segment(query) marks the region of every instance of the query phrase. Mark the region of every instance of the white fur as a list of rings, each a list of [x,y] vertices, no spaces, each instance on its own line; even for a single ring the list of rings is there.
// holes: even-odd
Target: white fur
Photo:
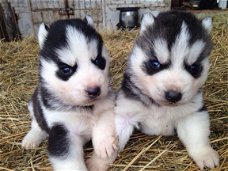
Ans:
[[[118,136],[120,149],[123,149],[132,134],[134,127],[138,128],[138,123],[141,123],[141,131],[149,135],[174,135],[174,129],[176,128],[180,139],[186,147],[189,154],[200,168],[201,170],[205,166],[213,168],[219,164],[218,156],[217,152],[212,149],[210,145],[208,137],[209,135],[209,121],[207,112],[196,112],[196,109],[199,109],[202,105],[202,97],[200,94],[194,98],[193,103],[188,103],[184,105],[172,107],[166,106],[159,106],[153,105],[148,108],[141,104],[141,105],[136,101],[129,99],[125,98],[120,91],[117,101],[117,105],[115,109],[117,115],[115,120],[116,124],[116,132]]]
[[[47,84],[47,88],[51,91],[55,93],[56,96],[64,100],[68,104],[74,105],[75,104],[80,105],[84,105],[90,102],[88,98],[85,91],[88,87],[99,86],[101,87],[101,98],[107,95],[109,83],[108,75],[109,61],[109,57],[104,46],[102,53],[103,57],[105,57],[106,61],[106,66],[105,70],[101,70],[97,68],[93,63],[92,65],[91,59],[94,59],[98,53],[93,53],[97,44],[97,43],[93,41],[89,44],[85,41],[85,37],[79,32],[68,27],[68,39],[70,43],[70,47],[65,48],[57,50],[59,57],[63,62],[69,65],[74,66],[77,62],[78,68],[76,72],[67,82],[60,79],[56,77],[56,71],[58,70],[58,66],[53,62],[47,61],[42,58],[41,61],[42,68],[41,69],[41,75],[44,79]],[[79,48],[77,45],[77,43],[81,45]]]
[[[158,59],[161,63],[165,61],[171,61],[171,66],[167,69],[162,70],[155,74],[151,75],[147,75],[142,69],[143,63],[148,60],[148,57],[144,51],[136,43],[134,46],[128,61],[128,70],[126,71],[130,76],[133,83],[145,94],[154,100],[159,105],[148,103],[145,99],[146,105],[134,99],[127,98],[122,90],[120,90],[117,97],[115,110],[116,114],[115,120],[116,126],[116,132],[119,138],[119,143],[120,149],[123,149],[132,134],[134,127],[140,127],[143,132],[149,135],[173,135],[176,128],[177,130],[178,136],[185,146],[189,154],[200,168],[201,170],[206,166],[210,168],[213,168],[219,164],[218,153],[211,148],[208,136],[210,132],[209,127],[209,119],[207,111],[197,111],[204,105],[203,100],[202,93],[199,93],[199,90],[203,85],[207,77],[209,66],[208,58],[205,58],[201,63],[203,67],[203,71],[199,78],[195,79],[185,70],[184,65],[185,62],[190,65],[194,63],[205,46],[203,40],[196,41],[191,47],[188,43],[190,36],[186,23],[183,22],[180,32],[171,48],[171,52],[168,51],[166,40],[162,39],[157,39],[154,43],[154,49]],[[182,92],[182,99],[174,105],[170,105],[165,98],[165,92],[170,90]],[[142,99],[140,93],[138,98]],[[145,21],[150,22],[149,18]],[[143,29],[146,29],[145,24]]]
[[[146,29],[148,26],[152,26],[154,22],[154,15],[153,17],[152,13],[145,13],[143,16],[141,23],[140,33],[142,34]]]
[[[38,147],[43,140],[46,139],[47,135],[47,133],[41,129],[35,119],[33,119],[31,124],[31,128],[30,130],[23,139],[22,143],[22,147],[26,149],[32,149]],[[30,113],[30,117],[33,118],[34,118],[33,105],[33,103],[31,102],[29,102],[28,107],[28,109]]]
[[[211,17],[207,17],[202,20],[202,24],[205,29],[208,33],[210,33],[212,29],[212,24],[213,26],[212,22],[212,18]]]
[[[167,42],[163,39],[158,38],[158,39],[155,40],[153,44],[156,55],[156,56],[161,63],[167,63],[169,59],[169,52]]]
[[[43,46],[43,44],[45,40],[48,33],[48,32],[45,27],[45,24],[43,23],[39,26],[38,33],[38,41],[40,48],[40,50]]]
[[[200,41],[195,42],[191,47],[186,43],[189,39],[189,35],[187,27],[183,22],[180,33],[177,37],[175,42],[171,48],[171,53],[169,53],[167,47],[166,43],[160,43],[166,41],[164,40],[155,41],[155,47],[159,48],[155,50],[157,54],[161,54],[158,58],[162,64],[163,61],[172,60],[172,67],[168,70],[164,70],[152,76],[148,75],[147,76],[141,68],[141,64],[148,58],[141,48],[135,44],[133,51],[129,60],[129,64],[134,73],[132,77],[139,88],[141,88],[144,93],[150,95],[157,103],[162,104],[168,104],[164,98],[165,92],[170,90],[182,92],[183,96],[181,101],[177,103],[181,104],[185,103],[191,99],[197,92],[199,88],[201,88],[207,77],[209,66],[207,57],[202,62],[204,69],[199,79],[195,79],[185,70],[183,70],[183,64],[185,60],[190,64],[196,60],[196,55],[201,53],[204,47],[204,43]],[[169,56],[168,60],[165,58]],[[164,56],[163,58],[160,56]]]
[[[181,65],[183,64],[183,60],[186,55],[187,55],[188,51],[188,44],[185,42],[188,42],[190,37],[187,26],[185,22],[183,22],[181,28],[181,30],[175,41],[174,45],[172,47],[171,54],[171,58],[173,62],[175,59],[175,65]],[[176,66],[174,67],[178,67],[180,66]]]
[[[94,27],[94,22],[92,17],[88,15],[86,15],[85,18],[89,25],[93,27]]]
[[[115,136],[114,127],[114,122],[113,116],[114,118],[113,108],[114,103],[113,101],[114,99],[111,95],[111,98],[109,97],[104,98],[96,102],[95,107],[93,113],[87,111],[83,112],[60,112],[52,111],[48,110],[43,107],[43,112],[48,114],[45,117],[49,127],[51,127],[53,123],[61,123],[66,126],[67,130],[69,130],[71,135],[71,141],[76,144],[71,144],[70,155],[64,160],[54,158],[50,158],[51,161],[55,170],[63,169],[80,169],[84,170],[86,167],[83,158],[83,151],[82,147],[92,136],[93,147],[94,145],[94,150],[96,154],[94,154],[93,160],[103,160],[104,165],[98,166],[90,164],[90,167],[101,167],[106,169],[110,166],[107,164],[105,164],[110,157],[116,152],[117,148],[117,141]]]
[[[22,143],[22,147],[26,149],[32,149],[38,147],[43,140],[47,138],[47,133],[40,129],[40,128],[35,120],[33,120],[31,124],[31,128],[30,130],[23,139]]]
[[[69,148],[70,153],[63,157],[64,158],[49,157],[50,160],[55,171],[56,170],[81,170],[85,171],[87,170],[83,157],[83,147],[82,149],[85,140],[76,133],[72,132],[70,132],[71,141],[70,150]]]
[[[189,53],[187,57],[187,64],[191,65],[192,64],[194,63],[199,56],[203,50],[205,46],[205,43],[204,42],[200,40],[201,41],[198,41],[194,42],[194,43],[191,47]]]
[[[67,129],[70,141],[69,151],[67,155],[58,157],[49,155],[49,158],[53,166],[54,170],[88,170],[84,160],[83,145],[92,138],[94,149],[93,157],[86,163],[89,163],[89,169],[93,168],[106,170],[114,159],[113,155],[116,156],[117,144],[114,123],[114,95],[110,89],[109,66],[109,55],[105,47],[102,48],[102,57],[104,57],[106,61],[106,66],[104,70],[99,69],[91,60],[94,60],[97,56],[97,46],[98,42],[96,40],[90,41],[79,31],[69,25],[66,30],[66,34],[68,46],[55,49],[57,55],[60,61],[73,67],[77,63],[77,71],[66,81],[62,80],[56,76],[56,73],[59,69],[56,63],[41,56],[40,59],[41,66],[40,75],[42,79],[42,86],[57,97],[63,104],[68,105],[64,110],[59,104],[53,104],[56,110],[46,108],[39,93],[37,98],[40,103],[44,118],[49,128],[58,123],[62,124]],[[39,145],[47,136],[47,135],[39,126],[34,116],[32,104],[30,102],[29,107],[30,114],[32,118],[32,127],[28,134],[24,138],[21,145],[26,148],[33,148]],[[101,95],[95,99],[97,100],[92,100],[87,96],[86,89],[89,87],[94,87],[99,86],[101,90]],[[38,35],[40,47],[42,48],[47,32],[44,25],[41,24]],[[93,110],[72,110],[70,106],[87,106],[89,105],[94,105]],[[87,18],[88,23],[92,24],[91,18]],[[95,162],[97,161],[102,161],[102,163]]]

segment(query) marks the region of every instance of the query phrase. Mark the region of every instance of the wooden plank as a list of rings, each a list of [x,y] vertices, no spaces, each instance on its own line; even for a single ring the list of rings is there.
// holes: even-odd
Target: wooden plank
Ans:
[[[4,10],[1,3],[0,4],[0,39],[5,39],[3,40],[9,41],[9,37],[6,29],[5,18],[4,14]]]

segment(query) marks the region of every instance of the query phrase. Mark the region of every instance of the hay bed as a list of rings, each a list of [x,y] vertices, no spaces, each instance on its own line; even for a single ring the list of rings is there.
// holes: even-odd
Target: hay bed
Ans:
[[[38,45],[34,38],[28,38],[22,41],[6,43],[0,41],[0,128],[0,170],[50,170],[51,168],[47,158],[46,141],[38,148],[33,150],[26,150],[22,149],[20,143],[23,137],[27,132],[30,126],[30,120],[27,109],[27,102],[30,98],[37,84],[38,79],[37,74],[38,61],[37,57],[38,51]],[[214,170],[228,170],[228,90],[228,13],[214,16],[214,23],[215,27],[212,34],[214,45],[214,49],[210,58],[211,62],[211,67],[208,79],[204,88],[205,100],[209,110],[211,121],[211,134],[210,139],[214,148],[219,152],[220,158],[220,166]],[[139,133],[133,135],[126,147],[112,166],[110,170],[165,170],[199,170],[188,156],[184,147],[176,137],[147,136]],[[104,40],[111,54],[112,60],[111,69],[113,77],[113,85],[116,90],[118,88],[122,77],[122,72],[126,63],[126,58],[131,48],[138,31],[130,32],[116,32],[103,34]],[[87,158],[91,153],[91,148],[85,148]]]

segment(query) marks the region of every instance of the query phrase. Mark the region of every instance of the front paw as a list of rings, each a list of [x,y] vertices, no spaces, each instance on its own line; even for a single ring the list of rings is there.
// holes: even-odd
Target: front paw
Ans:
[[[105,162],[104,164],[101,159],[96,158],[98,157],[93,157],[88,159],[87,158],[86,163],[87,169],[90,171],[105,171],[109,168],[108,167]]]
[[[24,137],[21,144],[23,148],[28,149],[33,149],[39,146],[39,145],[42,141],[42,138],[39,136],[40,135],[35,133],[37,132],[30,130],[28,134]]]
[[[104,159],[108,158],[112,156],[114,152],[118,150],[118,141],[116,137],[112,136],[107,136],[109,137],[106,137],[98,141],[99,140],[94,140],[93,144],[94,146],[94,150],[97,156],[103,159]]]
[[[190,155],[202,171],[205,168],[203,167],[207,167],[211,169],[219,165],[219,157],[218,153],[209,146],[209,147],[202,148],[197,150],[195,150],[191,152],[190,151]]]

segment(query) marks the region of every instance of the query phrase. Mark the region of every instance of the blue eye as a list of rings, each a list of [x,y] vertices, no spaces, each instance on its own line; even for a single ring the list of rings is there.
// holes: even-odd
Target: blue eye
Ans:
[[[149,60],[149,62],[148,63],[150,68],[154,70],[159,70],[161,66],[160,62],[157,60]]]
[[[64,75],[68,75],[72,74],[72,70],[73,72],[72,68],[66,65],[67,66],[62,66],[60,69],[60,70]]]
[[[161,64],[158,60],[154,59],[150,59],[150,60],[144,62],[142,66],[142,69],[146,74],[151,75],[152,75],[161,71],[168,68],[171,64],[171,62],[169,62]]]
[[[77,69],[77,64],[74,65],[76,66],[72,66],[74,67],[68,65],[64,63],[59,63],[58,66],[59,68],[57,72],[57,76],[63,80],[66,81],[74,74]]]

